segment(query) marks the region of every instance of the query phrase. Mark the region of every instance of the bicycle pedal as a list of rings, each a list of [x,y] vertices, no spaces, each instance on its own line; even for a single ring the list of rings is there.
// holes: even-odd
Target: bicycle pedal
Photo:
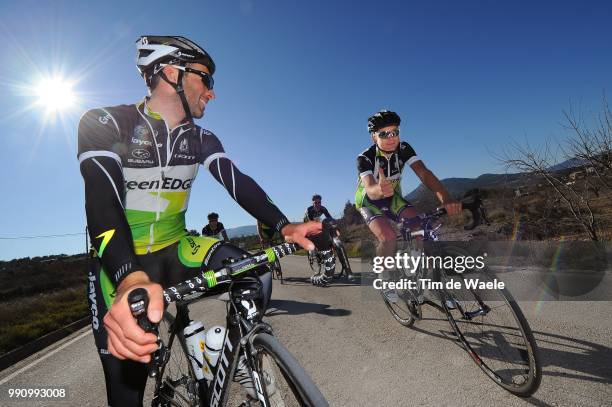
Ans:
[[[478,316],[482,316],[487,315],[490,310],[489,306],[484,305],[484,306],[474,311],[469,312],[465,312],[465,316],[469,319],[471,319]]]
[[[446,307],[450,310],[456,309],[457,308],[457,304],[455,300],[453,299],[447,299],[445,302]]]

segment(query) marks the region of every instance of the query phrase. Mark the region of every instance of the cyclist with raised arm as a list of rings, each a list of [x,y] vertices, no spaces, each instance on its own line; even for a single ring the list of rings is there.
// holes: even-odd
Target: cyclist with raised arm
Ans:
[[[214,212],[208,214],[208,223],[202,230],[202,236],[214,237],[225,242],[229,242],[229,238],[225,229],[223,223],[218,221],[219,215]]]
[[[436,196],[449,215],[455,215],[461,213],[461,204],[450,195],[433,172],[428,169],[412,147],[408,142],[400,140],[400,117],[394,112],[386,110],[381,110],[368,119],[368,128],[373,144],[357,156],[358,185],[355,197],[355,205],[363,217],[367,225],[378,240],[377,256],[393,256],[396,250],[396,231],[391,221],[396,222],[416,216],[417,213],[412,205],[404,199],[401,189],[401,175],[406,164],[411,168],[425,186],[429,188]]]
[[[147,377],[146,364],[157,347],[155,334],[143,332],[132,316],[127,301],[127,294],[135,288],[146,288],[150,300],[147,313],[153,323],[161,321],[163,310],[162,286],[175,284],[197,273],[203,268],[219,267],[223,259],[241,254],[240,249],[212,238],[187,236],[185,229],[185,214],[191,187],[200,165],[208,169],[214,178],[224,186],[233,199],[255,218],[275,227],[286,239],[311,250],[314,246],[305,236],[322,231],[320,223],[291,224],[256,182],[238,169],[224,151],[221,141],[213,133],[194,124],[194,120],[202,117],[209,101],[215,98],[213,87],[214,62],[205,50],[187,38],[170,36],[143,36],[137,42],[137,66],[149,89],[149,95],[137,103],[88,110],[80,120],[78,131],[78,157],[85,186],[85,204],[89,231],[95,254],[89,274],[89,298],[94,336],[103,366],[107,389],[108,404],[112,406],[141,406]],[[272,281],[262,278],[268,297]]]

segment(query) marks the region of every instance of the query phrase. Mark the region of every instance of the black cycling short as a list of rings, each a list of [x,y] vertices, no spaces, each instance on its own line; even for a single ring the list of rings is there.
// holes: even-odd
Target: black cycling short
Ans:
[[[107,351],[107,332],[103,325],[104,316],[114,300],[115,290],[97,258],[91,258],[89,272],[88,297],[92,318],[92,326],[96,345],[98,349],[104,370],[108,402],[108,406],[141,406],[147,379],[146,365],[138,362],[117,359]],[[228,243],[224,243],[214,238],[186,236],[178,242],[153,253],[138,256],[139,262],[152,281],[160,284],[164,287],[174,285],[196,275],[203,269],[215,269],[222,266],[222,260],[231,257],[237,257],[247,252]],[[264,287],[263,310],[267,308],[271,294],[272,284],[271,274],[267,273],[260,277]]]

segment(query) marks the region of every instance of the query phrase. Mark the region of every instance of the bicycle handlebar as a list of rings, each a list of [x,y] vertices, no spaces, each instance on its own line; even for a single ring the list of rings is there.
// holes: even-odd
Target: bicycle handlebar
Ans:
[[[470,203],[462,202],[462,209],[471,211],[472,217],[472,223],[464,226],[464,230],[472,230],[481,223],[480,205],[476,202]],[[412,218],[404,219],[403,224],[409,226],[417,220],[421,223],[426,220],[436,220],[441,217],[447,214],[446,208],[438,208],[431,212],[422,214]]]
[[[300,248],[295,244],[284,243],[269,248],[252,255],[245,254],[242,258],[232,259],[227,259],[226,264],[217,270],[204,271],[194,278],[186,280],[174,286],[166,288],[163,292],[164,300],[166,305],[174,301],[178,301],[200,293],[204,293],[221,284],[240,279],[244,273],[266,264],[272,263],[277,259],[293,253]],[[158,334],[157,325],[152,323],[147,316],[147,309],[149,301],[148,292],[143,288],[138,288],[131,291],[128,295],[128,301],[132,315],[136,319],[139,326],[146,332]],[[156,377],[158,373],[158,368],[165,352],[163,343],[158,338],[159,349],[153,353],[151,361],[147,366],[149,377]]]
[[[179,301],[197,293],[204,293],[221,284],[240,278],[243,273],[254,269],[262,265],[274,263],[275,260],[293,253],[299,249],[298,245],[291,243],[284,243],[269,248],[252,255],[245,255],[241,258],[229,259],[224,266],[216,270],[204,271],[195,277],[184,281],[174,286],[164,289],[163,293],[165,303],[168,304],[174,301]]]

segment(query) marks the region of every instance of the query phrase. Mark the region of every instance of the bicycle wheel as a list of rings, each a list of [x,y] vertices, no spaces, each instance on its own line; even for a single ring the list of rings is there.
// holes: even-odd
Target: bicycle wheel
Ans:
[[[278,341],[275,337],[265,333],[259,333],[253,339],[255,354],[252,358],[254,369],[254,376],[258,377],[261,389],[267,404],[273,407],[314,406],[327,406],[328,404],[324,397],[312,380],[296,360]],[[236,399],[236,392],[240,392],[239,385],[234,382],[230,387],[230,399]],[[247,405],[254,406],[265,405],[249,396]]]
[[[381,295],[385,304],[395,320],[404,326],[409,327],[414,324],[416,315],[420,318],[421,309],[420,305],[409,300],[397,290],[397,300],[391,300],[387,297],[387,293],[381,290]]]
[[[277,258],[274,263],[274,273],[276,276],[276,278],[280,280],[281,284],[284,284],[283,275],[281,265],[279,260]]]
[[[320,258],[317,251],[316,253],[310,254],[309,252],[308,257],[309,265],[315,275],[316,274],[320,273],[321,267],[321,263]]]
[[[455,281],[461,280],[461,290],[445,290],[446,297],[452,302],[442,301],[448,320],[468,353],[479,367],[494,381],[509,392],[522,397],[528,397],[538,390],[541,380],[541,370],[536,342],[530,327],[520,308],[507,289],[498,290],[473,288],[466,288],[465,281],[478,278],[482,282],[492,282],[492,276],[485,272],[464,275],[452,275]],[[444,274],[443,279],[449,279],[448,275]],[[449,309],[450,304],[455,306]]]
[[[421,303],[418,298],[422,296],[422,289],[418,288],[412,289],[393,289],[398,299],[392,302],[387,295],[388,290],[381,290],[381,294],[384,302],[394,318],[402,325],[409,327],[413,325],[415,321],[422,318],[422,314]],[[420,269],[414,273],[403,269],[388,271],[391,281],[398,281],[401,279],[405,281],[411,281],[416,284],[423,275],[424,270]],[[412,246],[407,244],[407,247],[397,252],[401,256],[406,252],[410,252]]]
[[[184,338],[182,333],[183,327],[175,323],[175,318],[170,312],[166,311],[162,320],[159,325],[159,330],[162,341],[167,345],[167,360],[160,370],[159,378],[156,382],[155,391],[156,397],[153,401],[152,406],[201,406],[201,400],[199,384],[189,360]]]

